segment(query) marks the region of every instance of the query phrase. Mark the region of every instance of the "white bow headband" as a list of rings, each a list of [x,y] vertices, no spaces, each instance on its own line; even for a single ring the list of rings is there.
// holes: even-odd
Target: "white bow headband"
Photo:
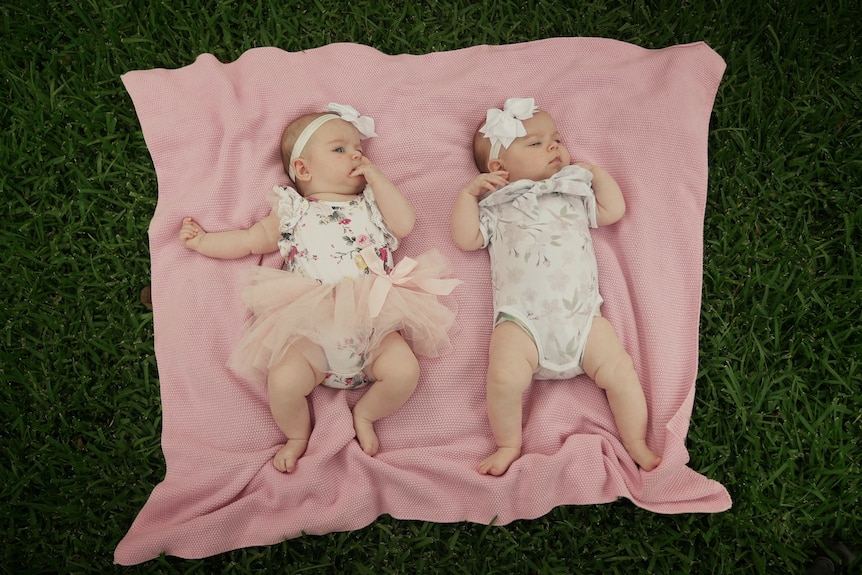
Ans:
[[[486,110],[486,123],[478,130],[490,139],[492,145],[488,161],[498,159],[501,147],[508,148],[516,138],[527,134],[522,121],[531,118],[538,109],[533,98],[508,98],[502,110],[494,108]]]
[[[316,118],[307,126],[300,133],[292,150],[288,166],[288,174],[295,183],[295,174],[293,166],[294,160],[301,154],[311,137],[321,125],[332,119],[343,119],[356,127],[360,135],[361,140],[377,136],[374,130],[375,126],[374,120],[367,116],[361,116],[357,110],[348,105],[329,102],[326,109],[329,113]]]

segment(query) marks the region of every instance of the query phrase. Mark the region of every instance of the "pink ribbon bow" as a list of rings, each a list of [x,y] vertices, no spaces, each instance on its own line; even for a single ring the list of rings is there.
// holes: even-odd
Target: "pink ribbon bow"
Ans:
[[[369,310],[372,318],[376,318],[379,314],[393,285],[398,285],[435,295],[447,295],[462,282],[457,279],[425,278],[417,278],[410,275],[416,268],[419,262],[408,257],[403,258],[392,270],[390,274],[386,273],[383,260],[379,256],[373,246],[368,246],[360,252],[368,267],[376,276],[369,295]]]

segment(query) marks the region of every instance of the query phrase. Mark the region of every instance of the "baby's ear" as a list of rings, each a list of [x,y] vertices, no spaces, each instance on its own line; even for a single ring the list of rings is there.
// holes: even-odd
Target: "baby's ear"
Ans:
[[[488,168],[489,172],[493,172],[505,169],[504,168],[504,163],[499,159],[489,160],[488,164]]]
[[[293,165],[295,180],[307,181],[311,179],[311,175],[308,169],[308,167],[304,159],[300,158],[295,158],[293,161]]]

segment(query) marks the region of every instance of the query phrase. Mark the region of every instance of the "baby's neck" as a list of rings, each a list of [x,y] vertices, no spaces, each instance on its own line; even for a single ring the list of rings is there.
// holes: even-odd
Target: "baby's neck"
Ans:
[[[547,176],[543,177],[533,178],[524,176],[520,178],[515,176],[510,175],[510,182],[521,180],[521,179],[526,180],[533,182],[539,182],[550,179],[556,176],[565,169],[571,166],[572,164],[567,165],[563,165],[553,173]]]
[[[310,200],[330,202],[348,202],[356,200],[361,194],[344,194],[324,192],[319,192],[306,195],[304,197]]]

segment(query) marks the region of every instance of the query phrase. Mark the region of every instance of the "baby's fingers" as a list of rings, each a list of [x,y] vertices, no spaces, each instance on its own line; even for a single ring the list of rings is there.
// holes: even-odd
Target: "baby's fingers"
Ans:
[[[508,181],[506,177],[497,172],[489,174],[488,173],[484,179],[483,177],[482,186],[485,188],[492,191],[499,187],[506,185]]]
[[[366,176],[373,173],[378,170],[377,166],[368,160],[363,155],[362,163],[353,169],[351,173],[352,176],[357,176],[361,175]]]
[[[182,230],[186,230],[197,233],[203,230],[192,218],[185,218],[183,221]]]
[[[182,245],[187,246],[191,242],[200,236],[203,230],[192,218],[187,217],[183,219],[183,223],[179,235],[179,239]]]

